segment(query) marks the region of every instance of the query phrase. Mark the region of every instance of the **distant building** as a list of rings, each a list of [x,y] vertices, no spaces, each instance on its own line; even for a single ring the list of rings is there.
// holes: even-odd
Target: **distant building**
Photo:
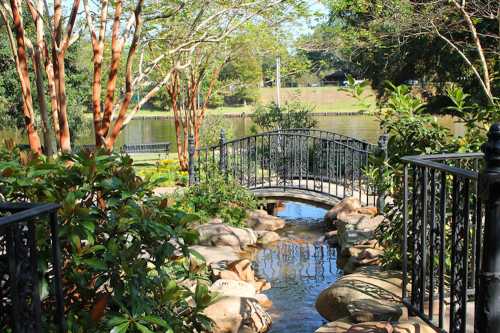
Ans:
[[[347,79],[347,75],[348,74],[343,71],[339,70],[340,71],[336,71],[324,76],[321,80],[321,85],[342,85],[344,81],[348,80]]]

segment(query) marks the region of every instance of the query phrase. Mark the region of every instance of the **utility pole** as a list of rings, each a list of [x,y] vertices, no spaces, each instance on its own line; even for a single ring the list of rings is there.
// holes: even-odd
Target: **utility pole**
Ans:
[[[280,88],[281,84],[280,65],[280,58],[278,55],[276,58],[276,103],[279,109],[280,105],[281,107],[280,100]]]

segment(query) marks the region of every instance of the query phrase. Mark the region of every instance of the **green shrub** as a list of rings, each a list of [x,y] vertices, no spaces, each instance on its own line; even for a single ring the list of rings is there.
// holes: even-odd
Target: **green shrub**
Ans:
[[[242,226],[247,215],[247,211],[257,207],[257,201],[251,192],[244,188],[230,177],[226,177],[218,173],[213,172],[207,177],[203,177],[201,182],[186,189],[184,193],[177,198],[176,206],[186,212],[192,212],[202,216],[206,219],[214,217],[220,217],[226,223],[236,226]]]
[[[280,107],[275,103],[273,102],[265,106],[258,106],[255,111],[253,120],[255,124],[264,130],[273,130],[297,128],[312,128],[316,126],[316,122],[312,117],[311,113],[314,109],[312,107],[304,103],[296,102],[286,103]]]
[[[7,201],[56,202],[62,205],[59,213],[63,271],[63,283],[67,322],[71,332],[99,332],[111,330],[117,332],[190,332],[210,329],[210,320],[200,313],[212,300],[207,288],[199,284],[195,292],[184,286],[181,281],[207,279],[206,266],[194,264],[188,246],[196,242],[198,234],[190,228],[191,222],[201,218],[194,214],[187,214],[177,209],[168,207],[166,200],[153,195],[154,182],[144,181],[135,174],[131,158],[125,155],[93,153],[84,152],[72,155],[65,155],[53,160],[32,157],[15,149],[10,143],[8,149],[0,149],[0,199]],[[50,251],[46,237],[48,233],[45,224],[37,224],[41,251],[39,267],[49,267]],[[42,278],[46,281],[51,272],[45,272]],[[187,302],[192,296],[196,305]],[[45,327],[44,331],[52,331],[52,327]]]
[[[188,181],[188,172],[180,170],[179,164],[180,163],[176,160],[167,159],[158,161],[155,165],[141,165],[135,164],[137,170],[139,175],[144,178],[148,182],[152,182],[160,186],[183,186],[187,185]]]

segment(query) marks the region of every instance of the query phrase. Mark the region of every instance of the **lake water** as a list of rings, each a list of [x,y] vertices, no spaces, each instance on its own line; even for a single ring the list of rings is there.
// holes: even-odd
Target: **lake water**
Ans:
[[[272,288],[264,293],[272,300],[273,306],[269,311],[273,319],[271,333],[311,333],[324,324],[324,320],[315,309],[314,305],[317,297],[323,289],[325,289],[338,279],[342,272],[336,266],[337,250],[325,243],[317,240],[326,232],[323,220],[326,210],[300,203],[286,202],[283,209],[276,215],[287,220],[286,227],[279,232],[284,240],[271,247],[258,251],[254,261],[257,274],[270,281]]]
[[[175,142],[175,133],[173,119],[163,118],[140,118],[131,121],[120,136],[116,145],[162,142],[166,141]],[[334,116],[315,116],[319,128],[362,139],[372,142],[376,142],[381,132],[377,121],[374,117],[365,115],[338,115]],[[250,133],[252,125],[252,121],[250,117],[233,117],[231,118],[225,118],[224,122],[235,138],[242,137]],[[80,135],[76,142],[78,144],[82,144],[93,143],[93,135],[90,122],[88,121],[80,131]],[[0,139],[8,137],[14,137],[17,142],[26,142],[26,137],[20,131],[8,130],[0,130]],[[463,131],[463,125],[454,123],[452,117],[441,117],[440,122],[451,129],[455,133],[460,135]]]

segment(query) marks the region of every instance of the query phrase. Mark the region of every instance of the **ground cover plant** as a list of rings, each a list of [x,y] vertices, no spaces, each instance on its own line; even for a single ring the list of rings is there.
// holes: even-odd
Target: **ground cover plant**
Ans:
[[[219,217],[226,223],[235,226],[244,226],[244,221],[249,210],[257,208],[258,202],[254,195],[235,181],[232,177],[224,175],[218,172],[212,172],[209,177],[203,177],[199,183],[189,187],[177,196],[175,206],[185,212],[198,214],[205,220],[212,217]]]

